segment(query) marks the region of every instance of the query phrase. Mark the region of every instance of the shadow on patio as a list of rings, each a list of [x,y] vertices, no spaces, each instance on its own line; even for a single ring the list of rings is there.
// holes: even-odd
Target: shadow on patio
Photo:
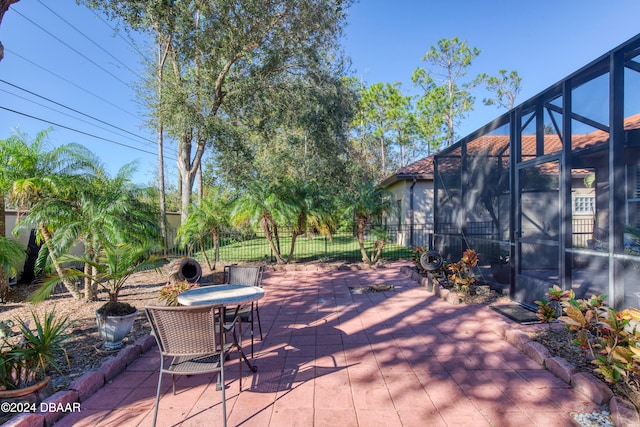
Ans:
[[[401,263],[389,263],[386,268],[355,271],[302,271],[268,272],[262,280],[267,294],[260,302],[264,341],[257,341],[255,359],[259,370],[254,374],[244,369],[243,391],[238,393],[238,360],[235,356],[226,364],[228,424],[234,426],[464,426],[574,425],[569,413],[598,410],[595,405],[494,333],[497,323],[506,322],[509,328],[519,326],[484,306],[452,306],[440,300],[400,272]],[[147,426],[151,424],[157,382],[158,352],[155,346],[115,379],[81,404],[81,412],[69,414],[56,424],[60,426]],[[214,375],[178,379],[177,394],[173,397],[169,381],[160,402],[158,424],[164,426],[220,425],[220,393],[215,390]],[[348,287],[367,285],[386,282],[395,285],[395,291],[352,295]]]

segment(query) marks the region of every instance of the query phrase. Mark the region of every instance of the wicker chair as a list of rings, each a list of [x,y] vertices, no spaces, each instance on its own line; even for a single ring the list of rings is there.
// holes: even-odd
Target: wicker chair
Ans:
[[[224,271],[225,283],[230,284],[239,284],[249,286],[253,286],[262,287],[263,266],[243,266],[231,265],[225,266]],[[256,317],[259,331],[261,341],[263,338],[258,302],[256,301],[251,303],[251,306],[243,307],[236,311],[228,310],[229,316],[237,316],[244,322],[250,322],[251,326],[250,330],[251,336],[251,356],[253,359],[254,353],[254,312]],[[233,319],[227,317],[227,322]]]
[[[160,371],[154,412],[153,425],[156,425],[158,407],[163,374],[167,373],[172,375],[173,385],[173,394],[175,394],[175,375],[191,375],[218,372],[218,387],[222,392],[222,407],[224,423],[226,427],[226,406],[224,370],[224,360],[226,354],[234,344],[226,344],[226,333],[235,328],[238,318],[228,323],[221,329],[219,320],[222,312],[222,306],[192,306],[188,307],[145,307],[145,311],[160,350]],[[242,389],[242,363],[238,363],[240,371],[239,378],[240,392]],[[166,367],[165,356],[172,357],[171,361]]]

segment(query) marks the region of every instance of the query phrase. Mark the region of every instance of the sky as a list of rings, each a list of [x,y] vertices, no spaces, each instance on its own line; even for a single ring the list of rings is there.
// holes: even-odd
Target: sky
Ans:
[[[39,131],[52,127],[48,140],[53,146],[71,142],[83,144],[97,155],[113,175],[124,164],[135,161],[139,167],[134,179],[141,184],[151,183],[156,176],[157,158],[154,132],[146,127],[146,117],[136,89],[144,72],[144,47],[131,44],[121,32],[115,32],[113,23],[71,0],[21,0],[9,9],[0,26],[0,39],[5,47],[5,58],[0,63],[0,140],[19,130],[33,139]],[[516,104],[525,101],[639,33],[640,2],[636,0],[537,0],[533,2],[506,0],[394,0],[361,0],[348,9],[348,20],[342,39],[343,53],[351,59],[351,73],[369,84],[380,82],[400,82],[406,94],[418,94],[409,77],[416,68],[427,65],[420,58],[441,39],[458,38],[481,51],[469,70],[469,76],[485,73],[497,76],[499,69],[516,70],[522,79],[522,90]],[[464,120],[457,132],[461,136],[469,134],[506,112],[493,106],[487,107],[480,102],[489,95],[479,89],[474,111]],[[169,177],[176,176],[174,145],[165,154]]]

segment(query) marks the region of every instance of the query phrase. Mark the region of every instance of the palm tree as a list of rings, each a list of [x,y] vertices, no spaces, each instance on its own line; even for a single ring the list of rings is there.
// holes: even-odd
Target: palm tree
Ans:
[[[357,228],[357,238],[362,256],[362,261],[369,264],[377,262],[380,258],[385,239],[384,235],[377,233],[374,248],[376,251],[372,258],[369,257],[364,246],[364,235],[368,225],[376,218],[380,218],[384,215],[393,212],[395,206],[392,201],[390,192],[382,187],[377,187],[370,184],[366,184],[359,187],[358,191],[353,200],[350,201],[345,210],[345,214],[354,218]]]
[[[81,189],[74,199],[67,202],[67,213],[62,209],[56,209],[60,203],[48,203],[43,206],[43,214],[56,219],[58,224],[52,242],[60,252],[66,252],[80,242],[84,248],[84,257],[96,260],[104,242],[123,242],[138,244],[159,239],[159,229],[156,220],[158,216],[156,209],[147,202],[142,189],[132,184],[130,177],[135,169],[133,164],[125,164],[114,178],[110,178],[102,167],[96,169],[97,174]],[[85,262],[85,299],[94,300],[97,284],[89,279],[91,264]],[[32,209],[32,215],[38,214],[38,209]]]
[[[216,256],[219,244],[219,235],[223,227],[229,225],[229,210],[228,203],[219,197],[209,197],[203,199],[199,205],[192,205],[186,219],[180,226],[177,231],[176,240],[179,240],[182,246],[187,246],[191,249],[197,242],[210,269],[215,269],[216,263]],[[203,241],[210,236],[213,238],[213,257],[214,259],[213,266],[209,258]]]
[[[126,243],[114,244],[107,242],[103,242],[99,253],[94,257],[78,256],[67,254],[60,257],[60,261],[67,262],[89,264],[92,268],[90,274],[74,269],[65,270],[63,277],[67,279],[88,278],[94,283],[106,290],[108,294],[108,302],[99,310],[108,311],[118,305],[123,306],[129,305],[118,301],[119,293],[124,287],[128,278],[136,272],[159,268],[166,263],[166,258],[156,255],[161,251],[161,247],[158,243],[152,242],[142,244],[134,243]],[[31,295],[30,299],[37,302],[46,299],[60,281],[60,277],[55,275],[42,281],[41,287]],[[130,308],[124,307],[125,310]]]
[[[68,184],[74,179],[91,173],[95,162],[95,156],[83,146],[76,144],[67,144],[49,150],[46,144],[48,129],[39,133],[33,141],[29,141],[26,135],[17,132],[7,139],[0,142],[0,162],[2,166],[0,174],[0,186],[3,193],[10,192],[10,199],[17,205],[19,212],[29,210],[37,203],[56,198],[68,193],[72,187]],[[44,243],[44,250],[57,272],[62,273],[62,268],[57,261],[58,254],[52,244],[52,230],[48,218],[41,217],[39,222],[30,224],[37,229],[37,238]],[[65,280],[65,285],[71,294],[76,298],[80,296],[76,284]],[[0,214],[4,220],[4,210]],[[18,226],[17,230],[26,228]]]
[[[282,264],[286,262],[282,257],[279,246],[278,233],[278,226],[290,223],[295,211],[291,202],[284,197],[272,187],[263,182],[255,181],[249,185],[249,186],[241,198],[236,201],[231,213],[231,217],[233,225],[249,224],[254,227],[260,226],[264,232],[269,244],[278,264]]]
[[[24,258],[25,250],[20,243],[13,239],[0,236],[0,275],[5,275],[0,282],[6,284],[6,287],[0,287],[0,302],[6,302],[9,290],[8,285],[8,276],[18,270],[23,259]]]
[[[319,190],[318,186],[314,182],[301,185],[293,186],[292,203],[295,209],[296,219],[292,226],[293,230],[290,252],[288,257],[288,261],[292,261],[297,237],[306,233],[313,232],[317,232],[322,235],[331,235],[335,228],[335,224],[331,212],[332,203]]]

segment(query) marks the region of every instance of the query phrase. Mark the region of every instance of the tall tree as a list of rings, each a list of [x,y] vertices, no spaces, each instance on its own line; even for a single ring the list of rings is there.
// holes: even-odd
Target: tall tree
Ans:
[[[0,144],[0,154],[6,179],[10,176],[11,186],[10,196],[21,212],[31,210],[36,204],[63,199],[75,188],[70,184],[72,179],[91,175],[96,161],[95,156],[83,146],[76,144],[67,144],[51,149],[47,146],[46,139],[48,130],[39,133],[33,141],[29,141],[27,135],[16,133]],[[32,222],[19,219],[16,231],[36,229],[38,238],[44,245],[44,249],[57,273],[62,275],[62,267],[58,261],[59,254],[52,242],[53,237],[52,230],[54,218],[43,216]],[[80,298],[77,284],[64,280],[64,285],[75,298]]]
[[[327,198],[316,184],[312,183],[293,185],[293,190],[290,196],[293,202],[294,216],[292,226],[292,238],[288,261],[292,261],[294,256],[296,239],[306,233],[316,233],[331,237],[331,233],[335,230],[335,223],[332,213],[333,201]]]
[[[474,59],[480,54],[480,50],[455,37],[451,39],[442,39],[438,41],[437,46],[431,46],[428,52],[421,59],[428,64],[428,68],[419,67],[413,72],[412,80],[415,85],[423,90],[424,94],[420,97],[417,106],[422,121],[434,122],[423,126],[424,137],[432,141],[433,148],[439,148],[440,144],[452,145],[456,139],[455,129],[459,123],[473,108],[475,100],[470,91],[482,81],[482,74],[473,79],[465,78]]]
[[[181,182],[182,196],[181,202],[183,220],[188,213],[194,181],[206,147],[210,144],[218,115],[224,115],[222,109],[229,99],[255,91],[256,87],[277,89],[278,77],[299,73],[318,58],[318,52],[337,51],[339,32],[345,21],[345,9],[352,0],[302,0],[294,2],[287,0],[233,0],[176,2],[137,0],[84,0],[90,6],[99,8],[122,20],[131,28],[152,31],[155,38],[163,40],[169,47],[168,64],[171,71],[165,75],[163,103],[160,108],[167,131],[178,141],[178,168]]]
[[[362,261],[368,264],[376,263],[379,260],[384,243],[384,236],[376,238],[375,246],[376,252],[371,258],[367,253],[364,242],[365,234],[369,225],[376,219],[393,212],[395,207],[392,200],[390,192],[386,189],[369,184],[362,184],[354,197],[346,202],[345,215],[352,217],[356,224],[356,235],[362,257]]]
[[[379,154],[379,178],[385,177],[387,173],[398,168],[404,159],[405,149],[411,137],[409,133],[413,131],[411,98],[402,94],[400,84],[380,83],[373,84],[368,87],[363,86],[360,93],[360,101],[358,107],[358,112],[353,123],[363,140],[370,137],[377,142],[377,149],[373,150]],[[400,162],[393,159],[396,150],[400,152]],[[375,145],[368,148],[373,149]]]
[[[231,212],[231,220],[233,225],[237,225],[248,224],[253,227],[261,227],[278,264],[283,264],[285,261],[281,253],[278,234],[278,228],[284,225],[291,224],[292,220],[295,216],[295,208],[288,198],[278,189],[265,182],[255,181],[248,185],[247,189],[235,203]]]
[[[210,269],[216,269],[216,260],[219,244],[219,235],[223,228],[229,224],[229,202],[216,194],[202,199],[199,204],[194,205],[190,211],[186,221],[179,226],[176,237],[182,246],[192,249],[195,244],[199,245],[201,251]],[[210,236],[213,242],[213,262],[212,264],[206,250],[205,241]]]
[[[131,178],[135,170],[135,165],[131,163],[121,167],[115,177],[110,177],[104,169],[96,165],[96,176],[83,181],[83,185],[67,199],[45,200],[33,206],[29,215],[38,218],[47,218],[56,224],[53,235],[52,244],[59,253],[68,253],[74,245],[81,243],[84,249],[84,258],[96,260],[106,242],[116,243],[140,244],[151,241],[157,244],[158,236],[157,210],[154,204],[148,203],[144,193],[145,189],[134,185]],[[97,284],[88,279],[96,272],[85,271],[84,299],[91,300],[96,298]],[[91,268],[91,264],[87,263],[85,269]],[[31,221],[37,223],[37,219]]]
[[[505,108],[507,111],[513,109],[517,97],[521,91],[522,87],[521,85],[522,79],[516,70],[509,71],[501,69],[498,76],[484,76],[486,83],[486,87],[488,91],[494,93],[494,97],[482,99],[485,105],[495,105],[499,108]]]

